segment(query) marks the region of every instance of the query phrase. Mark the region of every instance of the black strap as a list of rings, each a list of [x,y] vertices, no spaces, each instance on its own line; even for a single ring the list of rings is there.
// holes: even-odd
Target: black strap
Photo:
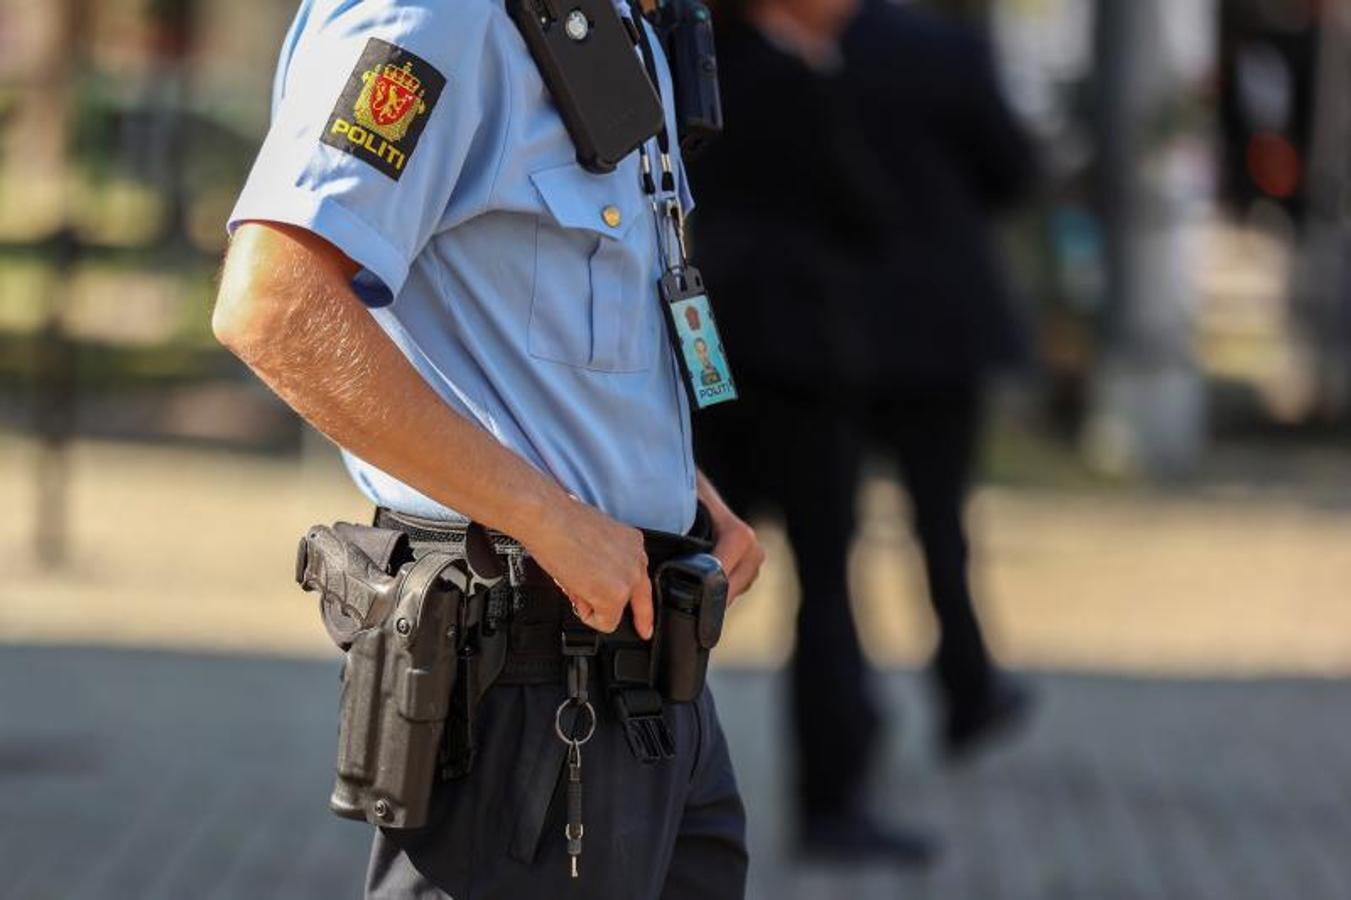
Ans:
[[[664,100],[656,59],[651,40],[644,23],[630,17],[631,33],[636,33],[648,76],[657,95]],[[671,143],[668,125],[664,115],[663,125],[657,135],[658,146],[661,155],[662,173],[661,190],[665,193],[675,192],[674,174],[670,156]],[[652,177],[650,160],[647,156],[646,143],[639,146],[643,160],[643,191],[650,196],[656,195],[657,189]]]

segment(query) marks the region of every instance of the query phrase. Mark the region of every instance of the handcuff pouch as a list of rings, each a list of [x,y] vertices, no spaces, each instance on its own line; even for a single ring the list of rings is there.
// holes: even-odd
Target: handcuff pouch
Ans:
[[[655,578],[660,661],[657,667],[657,685],[663,697],[670,702],[691,702],[699,696],[705,683],[710,653],[720,640],[727,603],[728,583],[720,562],[708,552],[676,557],[658,567]]]

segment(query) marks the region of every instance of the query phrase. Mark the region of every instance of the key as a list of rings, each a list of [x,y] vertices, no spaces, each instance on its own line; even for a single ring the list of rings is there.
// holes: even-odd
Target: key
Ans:
[[[569,745],[567,762],[568,768],[568,777],[566,802],[567,814],[567,823],[565,827],[565,836],[567,840],[567,852],[570,860],[571,878],[579,878],[579,860],[582,850],[582,841],[584,834],[584,826],[582,822],[582,789],[581,744],[574,739]]]
[[[567,685],[569,697],[560,704],[555,714],[555,733],[567,747],[566,822],[564,832],[572,879],[578,878],[584,828],[582,821],[582,770],[581,747],[594,736],[596,725],[596,713],[588,698],[589,667],[588,656],[595,653],[577,652],[569,653],[570,645],[566,631],[564,637],[564,651],[569,661]],[[564,727],[564,716],[570,709],[574,715],[570,727]]]

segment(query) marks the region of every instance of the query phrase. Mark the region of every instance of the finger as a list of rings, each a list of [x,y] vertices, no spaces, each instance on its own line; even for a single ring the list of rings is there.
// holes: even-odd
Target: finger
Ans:
[[[765,558],[764,551],[757,546],[743,555],[733,571],[729,573],[729,600],[734,600],[749,589],[758,577]]]
[[[596,631],[607,633],[613,632],[618,626],[618,617],[610,613],[603,607],[589,603],[579,602],[574,604],[574,608],[583,624]]]
[[[746,566],[739,566],[728,574],[728,594],[729,602],[734,600],[744,593],[749,585],[751,579]]]
[[[758,579],[763,567],[765,559],[765,555],[763,551],[759,551],[756,555],[753,564],[746,567],[747,573],[743,587],[743,592],[750,590]]]
[[[634,625],[639,635],[645,640],[651,640],[654,628],[654,614],[651,583],[647,573],[647,563],[644,557],[640,573],[634,584],[630,602],[633,611]]]
[[[593,605],[583,600],[577,599],[564,585],[550,574],[550,579],[561,594],[568,601],[575,616],[584,623],[596,612]]]
[[[589,619],[595,615],[595,608],[584,601],[576,600],[572,600],[571,603],[573,610],[578,619],[587,624]]]
[[[743,563],[729,575],[729,601],[737,599],[748,590],[758,574],[758,570],[751,565]]]
[[[586,620],[586,624],[595,630],[607,634],[616,632],[621,618],[617,616],[607,616],[603,613],[597,610],[593,614],[590,618]]]
[[[729,571],[734,568],[738,558],[741,554],[742,550],[737,539],[731,534],[718,539],[713,550],[713,555],[722,563],[724,570]]]
[[[728,576],[729,582],[729,588],[737,585],[738,574],[744,567],[750,553],[755,547],[754,542],[744,538],[740,532],[735,532],[724,538],[714,550],[714,554],[719,560]]]
[[[728,576],[730,582],[735,571],[740,565],[745,549],[736,539],[728,537],[718,542],[714,549],[713,554],[720,562],[724,571]]]

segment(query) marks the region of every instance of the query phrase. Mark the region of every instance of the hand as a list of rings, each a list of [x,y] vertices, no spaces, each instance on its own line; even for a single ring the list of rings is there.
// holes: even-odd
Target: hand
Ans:
[[[757,578],[766,556],[754,530],[731,510],[708,479],[701,472],[698,477],[698,496],[709,511],[714,530],[715,544],[713,553],[722,564],[729,581],[728,603],[732,602],[749,588]]]
[[[524,541],[528,551],[568,597],[582,622],[599,631],[609,633],[617,628],[626,606],[632,606],[635,629],[644,640],[652,638],[654,619],[651,586],[642,533],[637,529],[615,521],[597,509],[569,497],[556,516],[541,528],[539,536]]]

